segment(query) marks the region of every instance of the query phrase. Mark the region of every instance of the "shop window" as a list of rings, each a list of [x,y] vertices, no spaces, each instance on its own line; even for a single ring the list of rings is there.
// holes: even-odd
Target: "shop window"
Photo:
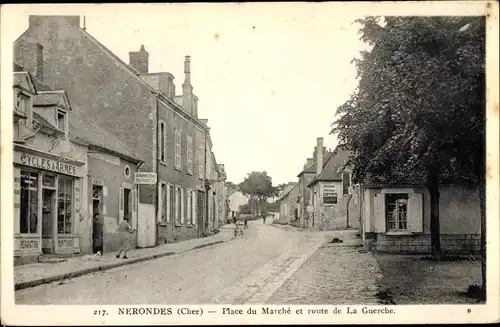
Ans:
[[[387,230],[391,231],[400,230],[407,230],[408,194],[386,194],[386,218]]]
[[[73,197],[73,179],[60,176],[58,183],[58,234],[71,234],[72,230],[72,219]]]
[[[187,216],[186,223],[188,224],[192,224],[193,219],[192,218],[192,191],[191,189],[187,189],[186,192],[186,208]]]
[[[20,206],[21,210],[20,215],[20,233],[27,234],[32,234],[37,233],[38,217],[38,204],[39,206],[38,197],[38,173],[34,172],[27,171],[21,170],[21,187]]]

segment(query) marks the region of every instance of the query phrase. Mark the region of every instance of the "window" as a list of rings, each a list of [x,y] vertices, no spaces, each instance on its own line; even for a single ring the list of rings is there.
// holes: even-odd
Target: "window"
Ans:
[[[187,136],[187,173],[192,175],[193,171],[193,149],[192,151],[193,145],[193,141],[191,136]]]
[[[165,162],[167,161],[166,152],[167,154],[167,135],[166,126],[165,122],[161,121],[159,122],[158,141],[158,157],[160,161]]]
[[[21,210],[20,215],[20,233],[37,233],[38,217],[38,173],[34,172],[26,171],[21,170],[21,187],[20,206]]]
[[[323,204],[328,205],[336,205],[338,202],[338,193],[337,193],[335,185],[324,185],[323,200]]]
[[[161,219],[161,222],[166,222],[167,220],[167,208],[168,210],[167,203],[167,185],[163,183],[161,185],[160,197],[162,202],[160,215]]]
[[[199,179],[204,179],[204,162],[205,158],[204,153],[204,146],[203,135],[204,134],[200,133],[198,135],[198,143],[197,141],[198,147],[198,157],[199,175]]]
[[[58,110],[57,111],[56,116],[57,126],[59,130],[66,132],[66,114],[64,111]]]
[[[72,230],[72,215],[73,193],[73,179],[61,176],[60,175],[58,183],[58,221],[58,234],[71,234]]]
[[[19,92],[16,94],[15,109],[15,110],[22,113],[27,114],[27,107],[28,98]]]
[[[349,189],[351,186],[351,174],[348,172],[344,172],[342,176],[343,184],[343,194],[349,194]]]
[[[131,170],[129,166],[127,165],[125,165],[124,170],[124,174],[127,179],[129,179],[131,176]]]
[[[408,194],[386,194],[386,220],[387,230],[391,231],[398,230],[407,230],[408,199]]]
[[[181,131],[177,129],[175,131],[175,169],[181,170],[182,168],[181,160],[182,160],[181,152],[182,150],[181,144],[182,138]]]

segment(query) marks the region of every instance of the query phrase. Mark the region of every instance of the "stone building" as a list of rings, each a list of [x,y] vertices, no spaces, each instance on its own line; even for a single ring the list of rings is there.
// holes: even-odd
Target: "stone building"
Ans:
[[[359,190],[351,186],[351,173],[349,169],[346,165],[350,155],[350,151],[336,149],[328,156],[325,162],[323,158],[325,151],[317,150],[323,148],[323,138],[319,137],[317,140],[316,155],[316,175],[307,187],[310,189],[310,202],[314,210],[312,220],[308,226],[318,228],[324,230],[339,230],[351,228],[359,228],[360,224],[360,209]]]
[[[42,46],[36,43],[30,45],[38,54],[35,59],[36,68],[33,74],[24,70],[20,64],[14,64],[14,173],[15,201],[14,205],[15,227],[14,235],[15,243],[14,252],[15,264],[42,261],[45,257],[66,256],[93,252],[93,244],[92,218],[94,213],[98,213],[102,216],[104,224],[103,240],[104,251],[113,251],[119,248],[120,244],[117,227],[124,214],[129,216],[132,222],[136,222],[135,188],[131,179],[140,161],[124,146],[118,142],[94,121],[79,111],[78,106],[72,105],[65,90],[53,90],[43,83]]]
[[[294,182],[289,182],[283,191],[282,197],[278,200],[280,204],[280,211],[279,220],[284,223],[289,223],[291,222],[296,225],[299,218],[299,190],[298,183]]]
[[[52,88],[64,88],[75,105],[88,116],[98,120],[103,128],[144,162],[140,165],[140,171],[156,177],[138,185],[138,245],[144,247],[202,236],[205,232],[207,200],[208,194],[206,188],[208,176],[205,167],[209,154],[207,148],[208,126],[198,118],[198,99],[194,93],[191,78],[190,56],[186,56],[184,62],[184,81],[181,95],[177,95],[173,75],[167,72],[149,72],[149,54],[144,47],[129,53],[129,64],[124,62],[81,27],[79,16],[30,16],[28,29],[14,42],[15,59],[31,71],[36,69],[36,53],[28,45],[39,42],[43,47],[44,82]]]

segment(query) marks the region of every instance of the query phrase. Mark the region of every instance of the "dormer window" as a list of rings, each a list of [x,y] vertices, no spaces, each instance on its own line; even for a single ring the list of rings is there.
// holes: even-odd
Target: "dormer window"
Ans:
[[[56,120],[58,129],[59,129],[64,132],[66,132],[67,128],[66,127],[66,112],[58,109],[56,112]]]
[[[27,104],[28,98],[22,94],[21,93],[17,93],[16,100],[16,110],[22,113],[27,113]]]

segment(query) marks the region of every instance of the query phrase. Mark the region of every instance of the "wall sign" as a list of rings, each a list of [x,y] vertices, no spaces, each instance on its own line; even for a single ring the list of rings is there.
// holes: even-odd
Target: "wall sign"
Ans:
[[[148,172],[136,172],[135,175],[135,183],[138,184],[156,184],[157,182],[157,175],[156,173]]]
[[[64,174],[71,175],[76,175],[77,170],[76,166],[68,163],[62,162],[55,160],[44,158],[34,155],[23,153],[21,153],[19,160],[21,164],[32,167],[51,171]]]

